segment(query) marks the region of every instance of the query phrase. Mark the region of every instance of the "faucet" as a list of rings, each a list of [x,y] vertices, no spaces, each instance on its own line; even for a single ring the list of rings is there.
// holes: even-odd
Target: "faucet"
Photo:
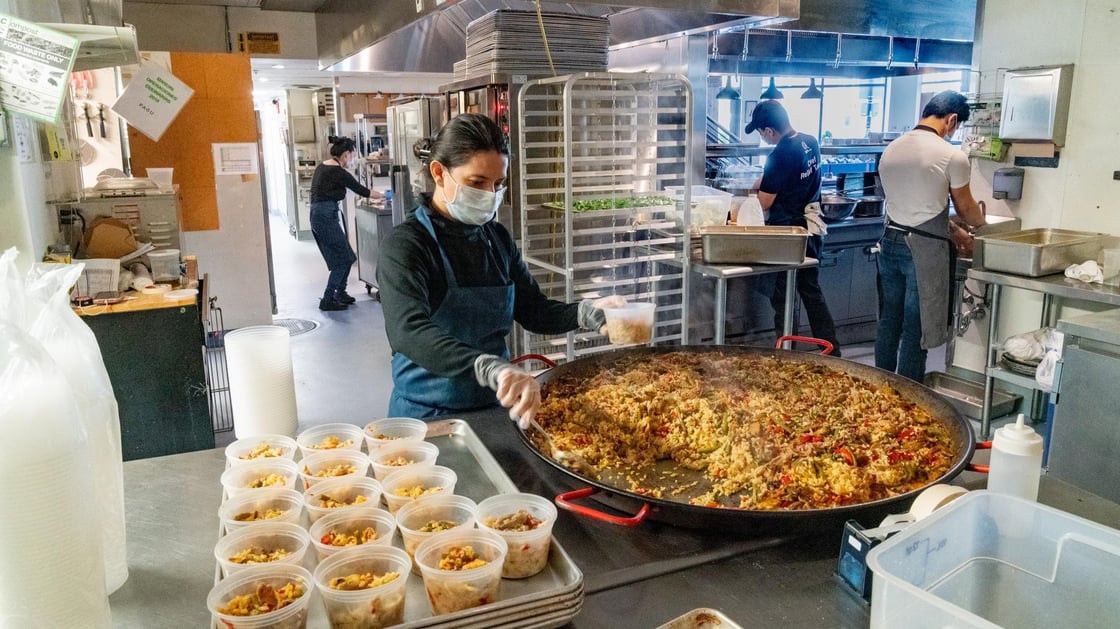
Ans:
[[[957,337],[962,337],[966,332],[972,321],[976,321],[983,320],[987,314],[987,310],[990,305],[986,295],[986,290],[984,295],[978,295],[970,290],[967,286],[962,286],[965,294],[962,298],[961,303],[961,309],[957,318],[955,329],[955,333]]]

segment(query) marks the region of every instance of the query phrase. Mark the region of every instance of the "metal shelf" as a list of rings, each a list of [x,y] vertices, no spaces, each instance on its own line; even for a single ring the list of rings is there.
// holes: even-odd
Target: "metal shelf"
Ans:
[[[527,82],[517,95],[520,118],[517,141],[522,150],[519,168],[520,241],[526,264],[548,297],[568,302],[614,294],[633,300],[657,303],[654,343],[687,343],[688,229],[688,198],[680,204],[580,212],[568,211],[577,201],[671,195],[664,192],[666,186],[689,185],[689,130],[679,122],[688,119],[692,93],[685,78],[675,75],[608,73],[585,73],[539,79]],[[613,348],[602,334],[579,331],[560,336],[537,335],[521,330],[519,350],[565,360]]]
[[[988,376],[994,379],[1009,383],[1030,390],[1043,390],[1035,378],[1019,374],[1001,367],[988,367],[986,371]]]

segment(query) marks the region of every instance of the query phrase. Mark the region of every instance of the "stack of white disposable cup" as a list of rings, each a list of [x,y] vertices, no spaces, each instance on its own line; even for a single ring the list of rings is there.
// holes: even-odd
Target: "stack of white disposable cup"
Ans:
[[[228,333],[225,337],[225,345],[235,436],[241,438],[266,434],[281,434],[291,436],[295,434],[298,422],[289,333],[287,329],[277,326],[251,326]]]

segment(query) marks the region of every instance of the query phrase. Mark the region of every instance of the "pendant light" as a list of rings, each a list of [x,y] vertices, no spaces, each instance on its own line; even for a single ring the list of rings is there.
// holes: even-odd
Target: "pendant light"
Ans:
[[[767,100],[783,99],[783,94],[776,86],[774,76],[770,77],[769,87],[760,95],[760,99]]]
[[[815,78],[811,78],[811,83],[808,89],[800,95],[800,99],[823,99],[823,92],[817,87]]]
[[[731,86],[729,77],[725,77],[723,86],[719,91],[716,96],[717,99],[730,100],[741,100],[741,95],[740,90]]]

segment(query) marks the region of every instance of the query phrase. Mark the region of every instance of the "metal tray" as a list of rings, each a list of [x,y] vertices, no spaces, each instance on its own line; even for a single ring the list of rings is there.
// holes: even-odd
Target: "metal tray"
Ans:
[[[584,598],[583,574],[554,537],[552,543],[548,566],[540,573],[527,579],[503,579],[501,586],[501,600],[481,607],[438,616],[432,616],[422,578],[418,575],[409,573],[405,602],[404,622],[396,626],[405,629],[427,628],[450,629],[468,629],[528,627],[539,629],[563,626],[581,610]],[[466,421],[454,419],[429,422],[427,440],[440,448],[438,463],[454,470],[458,476],[455,494],[465,496],[477,502],[496,494],[518,492],[517,488]],[[329,624],[319,593],[314,591],[311,602],[306,629],[329,629]],[[303,565],[312,573],[317,562],[317,553],[310,547]],[[404,548],[398,532],[393,542],[396,547]],[[305,527],[310,526],[305,512],[302,523]],[[215,570],[215,584],[220,578],[220,569]]]
[[[809,232],[804,228],[792,226],[705,226],[699,228],[698,232],[701,240],[702,258],[705,263],[722,264],[798,264],[804,260]]]
[[[697,608],[658,627],[657,629],[742,629],[741,625],[734,622],[721,612],[710,608]]]
[[[983,383],[978,383],[942,372],[929,372],[924,379],[924,384],[940,395],[962,414],[972,419],[978,420],[982,419],[982,408],[984,389]],[[994,389],[992,395],[991,418],[999,417],[1012,413],[1022,396]]]
[[[1071,264],[1078,264],[1090,259],[1099,259],[1103,234],[1098,233],[1046,228],[1041,228],[977,237],[975,241],[981,245],[974,254],[974,264],[987,270],[1004,272],[1033,277],[1037,277],[1061,272]]]

